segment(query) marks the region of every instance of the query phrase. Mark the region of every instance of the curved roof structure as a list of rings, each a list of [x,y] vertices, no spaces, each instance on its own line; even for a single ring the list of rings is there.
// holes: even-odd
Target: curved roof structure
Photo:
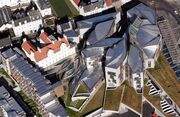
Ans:
[[[140,56],[140,50],[137,48],[131,45],[130,46],[130,47],[128,59],[128,63],[133,73],[138,73],[142,72],[143,68],[143,64],[142,60]]]
[[[154,10],[147,6],[141,3],[141,4],[138,5],[129,10],[128,13],[132,15],[136,14],[137,15],[140,17],[142,17],[149,20],[152,24],[156,24],[156,19],[157,21],[156,16],[156,14]]]
[[[95,29],[95,32],[97,40],[100,40],[105,38],[108,34],[113,24],[114,20],[108,20],[110,21],[106,21],[98,24]]]
[[[103,39],[94,44],[88,47],[109,47],[121,40],[121,38],[105,38],[107,39]]]
[[[148,24],[145,24],[141,25],[137,33],[137,40],[140,44],[141,45],[145,45],[149,42],[153,40],[155,38],[159,36],[160,34],[159,27],[158,29],[157,25]]]
[[[155,54],[159,44],[161,40],[160,31],[157,25],[154,25],[149,22],[150,21],[144,20],[143,20],[139,29],[136,36],[136,40],[137,40],[140,46],[141,47],[148,58],[153,58]]]
[[[126,38],[123,38],[120,42],[111,49],[110,48],[107,52],[106,59],[106,66],[116,68],[121,64],[122,64],[125,58],[126,58],[127,52],[127,45]]]
[[[92,31],[87,41],[88,44],[90,45],[94,44],[99,41],[106,38],[106,37],[109,33],[113,25],[114,20],[107,20],[109,21],[102,22],[96,25],[95,29]]]

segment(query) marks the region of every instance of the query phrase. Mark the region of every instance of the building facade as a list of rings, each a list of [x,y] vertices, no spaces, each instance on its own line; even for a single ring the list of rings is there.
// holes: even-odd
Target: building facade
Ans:
[[[43,32],[43,29],[39,37],[39,42],[33,45],[33,44],[25,39],[24,38],[24,42],[22,44],[22,48],[28,58],[41,68],[43,69],[49,67],[49,66],[54,64],[63,59],[72,55],[76,53],[76,48],[75,46],[71,46],[66,37],[60,38],[59,36],[57,40],[53,35],[49,35],[48,37],[47,33]]]
[[[1,54],[2,61],[5,61],[4,64],[8,69],[6,69],[8,73],[17,83],[23,92],[29,97],[37,104],[40,114],[45,117],[57,117],[66,116],[66,112],[58,100],[57,96],[55,95],[55,91],[51,85],[50,81],[49,81],[36,69],[31,66],[24,58],[17,54],[14,50],[10,49]]]

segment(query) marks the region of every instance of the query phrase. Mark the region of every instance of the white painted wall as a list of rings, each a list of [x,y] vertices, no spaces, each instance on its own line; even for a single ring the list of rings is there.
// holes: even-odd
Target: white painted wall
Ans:
[[[143,72],[139,73],[133,73],[132,76],[132,83],[135,90],[138,90],[137,85],[138,85],[136,80],[134,79],[138,77],[140,80],[140,82],[141,90],[144,86],[144,76]]]
[[[15,35],[19,37],[20,36],[22,36],[22,33],[24,30],[25,34],[29,34],[31,31],[35,32],[33,31],[38,30],[40,25],[43,25],[43,23],[41,19],[38,20],[30,22],[26,22],[25,20],[24,24],[21,24],[20,22],[19,26],[17,26],[13,25],[13,30],[15,34]]]
[[[120,71],[120,65],[117,69],[108,67],[105,67],[105,71],[106,81],[107,88],[114,87],[118,87],[120,84],[120,77],[119,79]],[[116,82],[115,84],[112,79],[111,77],[110,79],[110,74],[109,76],[108,72],[112,72],[115,73],[114,79]]]
[[[21,3],[28,3],[32,0],[0,0],[0,7],[7,5],[10,6],[15,6],[19,4],[19,3],[23,4]]]

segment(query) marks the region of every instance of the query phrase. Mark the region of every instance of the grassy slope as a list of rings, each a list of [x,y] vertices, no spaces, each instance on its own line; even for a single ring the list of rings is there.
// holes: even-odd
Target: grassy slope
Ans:
[[[142,95],[141,94],[137,94],[133,88],[134,87],[130,86],[131,85],[127,82],[125,85],[125,88],[123,96],[122,103],[126,104],[127,105],[135,110],[140,113],[141,113],[141,109],[142,99]]]
[[[104,109],[107,110],[111,110],[118,111],[119,107],[122,94],[123,88],[125,86],[120,86],[114,90],[107,90],[106,93],[105,101],[104,105]]]
[[[169,64],[163,54],[161,53],[159,56],[158,60],[154,69],[150,69],[149,71],[151,74],[164,89],[177,104],[179,107],[180,105],[180,81],[178,81],[176,80],[176,76],[174,72],[171,68]]]
[[[53,11],[56,13],[54,14],[60,17],[67,16],[71,16],[71,12],[69,8],[64,0],[50,0],[50,1]]]
[[[103,84],[93,97],[90,101],[82,111],[81,113],[76,112],[68,108],[66,109],[70,117],[79,117],[85,115],[85,114],[97,109],[103,106],[103,102],[105,89],[105,84]]]
[[[82,84],[81,84],[78,89],[76,93],[88,93],[87,88]]]

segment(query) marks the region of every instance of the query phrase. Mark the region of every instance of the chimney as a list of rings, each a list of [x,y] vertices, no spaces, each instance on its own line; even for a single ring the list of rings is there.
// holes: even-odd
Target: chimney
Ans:
[[[25,38],[23,38],[23,42],[26,42],[28,40]]]
[[[41,50],[38,46],[37,49],[40,53],[41,51]]]
[[[41,29],[41,33],[45,32],[44,31],[44,29]]]

